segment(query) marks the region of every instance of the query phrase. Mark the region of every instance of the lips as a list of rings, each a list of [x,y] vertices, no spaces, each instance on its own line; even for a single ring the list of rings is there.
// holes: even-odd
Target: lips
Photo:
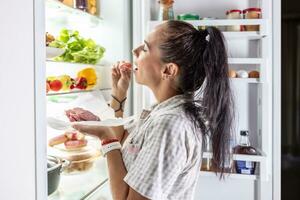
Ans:
[[[134,63],[134,68],[133,66],[134,71],[137,71],[138,69],[137,63]]]

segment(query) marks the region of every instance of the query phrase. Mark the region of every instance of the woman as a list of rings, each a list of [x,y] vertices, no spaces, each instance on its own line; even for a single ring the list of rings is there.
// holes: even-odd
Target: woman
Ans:
[[[213,164],[222,174],[225,167],[225,161],[229,154],[229,143],[232,120],[232,99],[228,74],[228,69],[226,51],[221,32],[215,28],[209,28],[203,31],[199,31],[189,24],[179,21],[168,21],[155,29],[146,39],[142,45],[132,51],[135,57],[135,67],[134,72],[137,82],[150,88],[156,97],[157,103],[150,111],[144,111],[135,125],[127,130],[123,127],[111,128],[88,126],[74,126],[80,131],[96,135],[102,140],[107,159],[112,195],[115,200],[153,199],[157,200],[172,199],[192,199],[195,188],[196,180],[200,170],[203,136],[209,133],[212,142],[213,152]],[[117,117],[123,117],[123,106],[130,80],[131,70],[119,63],[114,66],[112,71],[113,85],[113,98],[111,106],[116,112]],[[196,91],[200,91],[197,96]]]

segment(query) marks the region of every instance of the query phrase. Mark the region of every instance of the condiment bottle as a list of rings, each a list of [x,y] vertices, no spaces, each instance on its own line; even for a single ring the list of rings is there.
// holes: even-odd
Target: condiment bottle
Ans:
[[[160,5],[158,20],[174,20],[173,3],[175,2],[172,0],[162,0],[158,1]]]
[[[237,145],[234,149],[234,153],[237,154],[258,155],[257,154],[257,150],[253,147],[250,144],[249,136],[249,132],[247,131],[241,131],[240,134],[240,138],[239,145]],[[254,174],[255,172],[256,163],[251,161],[247,161],[237,160],[235,162],[235,168],[237,173],[242,174]]]

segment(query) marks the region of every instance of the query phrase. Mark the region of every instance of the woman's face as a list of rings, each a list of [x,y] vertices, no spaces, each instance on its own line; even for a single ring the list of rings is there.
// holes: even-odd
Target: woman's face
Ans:
[[[160,52],[158,47],[160,38],[159,36],[160,32],[161,34],[162,28],[157,28],[146,37],[143,44],[142,44],[133,50],[134,58],[135,56],[134,62],[136,69],[135,67],[134,73],[136,78],[136,82],[147,86],[151,88],[155,88],[158,86],[162,79],[162,64],[160,58]]]

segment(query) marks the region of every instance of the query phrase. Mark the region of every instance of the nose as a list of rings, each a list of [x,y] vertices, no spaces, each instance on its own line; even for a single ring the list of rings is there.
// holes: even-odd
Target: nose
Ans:
[[[136,57],[138,57],[138,48],[136,48],[132,50],[132,54]]]

